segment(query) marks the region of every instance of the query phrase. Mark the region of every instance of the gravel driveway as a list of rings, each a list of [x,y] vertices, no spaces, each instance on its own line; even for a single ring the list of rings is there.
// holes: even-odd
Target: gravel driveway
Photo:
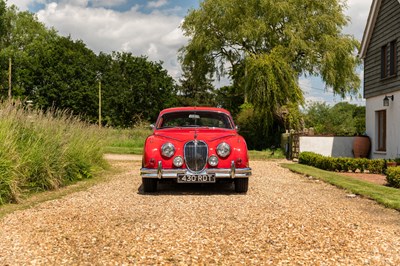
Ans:
[[[253,174],[247,195],[234,194],[231,185],[205,186],[174,186],[163,183],[158,194],[150,195],[141,194],[139,170],[141,164],[137,157],[124,157],[109,161],[122,172],[115,174],[110,182],[100,184],[85,191],[72,194],[58,200],[48,201],[28,210],[14,212],[0,220],[0,265],[152,265],[156,264],[175,265],[235,265],[243,264],[264,265],[268,264],[277,265],[400,265],[400,213],[382,207],[367,199],[348,197],[347,193],[327,184],[306,178],[279,167],[279,162],[252,161]]]

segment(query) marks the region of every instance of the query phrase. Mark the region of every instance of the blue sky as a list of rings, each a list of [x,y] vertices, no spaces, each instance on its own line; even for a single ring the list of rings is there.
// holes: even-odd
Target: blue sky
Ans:
[[[186,44],[188,40],[183,35],[179,26],[190,8],[198,8],[199,0],[56,0],[7,0],[8,4],[14,4],[21,10],[28,10],[37,14],[38,19],[49,27],[54,27],[61,35],[70,35],[74,39],[82,39],[90,49],[96,52],[102,52],[122,51],[131,52],[135,55],[147,55],[151,61],[164,61],[163,66],[169,71],[170,75],[176,79],[180,77],[181,70],[177,58],[177,52],[179,48]],[[345,33],[352,34],[361,41],[372,0],[347,0],[348,9],[346,14],[351,20],[350,25],[345,29]],[[334,97],[332,92],[326,91],[324,85],[320,79],[303,77],[298,81],[304,92],[307,101],[324,101],[330,104],[334,104],[343,100],[338,96]],[[364,99],[356,99],[344,99],[355,104],[365,104]],[[223,86],[230,82],[226,79],[221,81]],[[360,69],[360,76],[363,76],[362,69]]]

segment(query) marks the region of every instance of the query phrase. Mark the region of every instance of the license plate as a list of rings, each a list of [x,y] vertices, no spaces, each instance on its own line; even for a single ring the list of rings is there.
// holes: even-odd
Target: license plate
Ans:
[[[201,175],[202,174],[198,175],[184,174],[186,175],[179,175],[177,181],[179,183],[214,183],[216,182],[215,175],[209,175],[205,174]]]

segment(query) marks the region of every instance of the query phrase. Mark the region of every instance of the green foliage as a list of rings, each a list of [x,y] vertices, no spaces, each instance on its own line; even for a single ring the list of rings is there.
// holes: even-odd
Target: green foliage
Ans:
[[[313,127],[316,134],[327,135],[351,136],[358,135],[362,135],[365,131],[365,106],[359,106],[345,102],[338,103],[332,107],[325,103],[314,102],[309,105],[305,112],[304,117],[305,127],[308,128]]]
[[[382,159],[373,159],[373,160],[362,158],[338,158],[328,157],[312,152],[301,152],[299,156],[299,163],[312,166],[321,169],[329,171],[342,171],[346,172],[350,171],[354,172],[358,171],[363,172],[368,169],[369,173],[380,174],[384,173],[386,168],[386,162]]]
[[[189,62],[187,65],[183,65],[182,68],[183,72],[182,77],[180,80],[180,86],[178,86],[178,98],[180,106],[216,106],[215,95],[215,89],[212,84],[213,80],[211,77],[208,77],[206,72],[204,72],[204,69],[199,69],[200,65],[195,62]]]
[[[263,150],[272,146],[280,147],[281,135],[287,128],[296,129],[300,128],[300,122],[297,118],[300,114],[297,105],[289,104],[281,108],[278,113],[275,114],[272,126],[265,128],[267,126],[261,121],[265,118],[260,114],[255,112],[255,109],[253,105],[249,103],[244,103],[239,108],[239,112],[236,116],[235,122],[239,125],[240,129],[239,133],[245,137],[249,149]]]
[[[400,188],[400,167],[388,167],[386,173],[387,174],[386,179],[389,185],[390,186],[398,188]]]
[[[217,102],[216,106],[220,106],[230,111],[231,115],[235,118],[240,111],[242,109],[240,108],[244,101],[243,95],[240,91],[240,90],[241,89],[236,86],[225,86],[216,90],[216,102]]]
[[[97,128],[89,126],[65,112],[57,111],[42,112],[25,110],[20,103],[0,103],[0,204],[7,202],[17,202],[24,191],[53,189],[84,178],[90,178],[95,171],[105,166],[102,156],[103,142],[105,138]]]
[[[162,67],[161,63],[150,62],[145,56],[138,57],[134,56],[130,53],[125,53],[115,52],[111,55],[99,54],[99,71],[101,75],[103,94],[103,116],[107,125],[121,127],[129,127],[134,125],[138,114],[143,119],[149,121],[155,121],[160,110],[175,105],[177,101],[174,81]]]
[[[358,91],[360,80],[356,72],[359,61],[353,53],[360,44],[354,37],[342,34],[341,31],[348,22],[344,14],[345,5],[340,1],[325,0],[321,1],[307,0],[302,1],[294,0],[250,0],[246,1],[236,0],[208,0],[201,2],[199,9],[191,11],[186,17],[182,27],[185,33],[190,39],[189,43],[181,51],[181,63],[185,66],[195,65],[200,74],[219,77],[225,75],[230,77],[234,85],[238,87],[245,102],[248,100],[254,107],[254,113],[262,119],[264,134],[274,125],[275,115],[280,108],[290,103],[297,106],[302,103],[303,97],[297,82],[299,75],[321,75],[327,86],[333,89],[334,93],[339,94],[343,97],[348,94],[354,94]]]

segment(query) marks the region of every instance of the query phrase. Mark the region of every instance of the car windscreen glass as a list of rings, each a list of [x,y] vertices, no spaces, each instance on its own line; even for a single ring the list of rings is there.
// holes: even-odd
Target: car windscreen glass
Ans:
[[[164,128],[181,127],[201,127],[218,128],[233,129],[232,123],[228,115],[224,113],[204,111],[184,111],[178,112],[168,113],[164,114],[161,119],[158,128],[160,129]]]

